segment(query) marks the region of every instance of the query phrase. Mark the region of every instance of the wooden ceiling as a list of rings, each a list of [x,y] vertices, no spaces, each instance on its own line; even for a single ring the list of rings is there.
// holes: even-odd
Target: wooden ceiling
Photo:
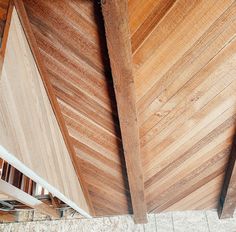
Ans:
[[[141,153],[145,191],[148,212],[159,212],[163,211],[216,208],[218,203],[235,129],[236,114],[236,50],[236,2],[232,0],[217,1],[213,0],[129,0],[129,20],[132,44],[134,77],[137,100]],[[99,3],[88,0],[23,0],[46,67],[68,129],[77,156],[77,160],[96,215],[109,215],[130,213],[132,209],[122,146],[119,123],[107,50],[102,16]]]
[[[141,153],[142,157],[145,182],[145,190],[149,212],[159,212],[165,210],[172,210],[172,206],[196,191],[201,187],[211,185],[214,180],[218,190],[211,193],[207,191],[194,197],[194,201],[190,208],[203,208],[216,207],[223,179],[218,177],[222,175],[228,160],[228,156],[234,132],[235,116],[235,62],[236,8],[235,1],[187,1],[179,0],[174,3],[168,3],[169,9],[165,6],[160,7],[160,4],[167,4],[168,1],[146,1],[145,5],[149,4],[148,8],[141,7],[140,15],[148,15],[140,27],[149,28],[140,44],[135,45],[133,57],[134,62],[137,102],[140,126]],[[164,16],[155,20],[155,23],[151,23],[156,7],[166,9]],[[130,23],[132,29],[137,19],[132,15],[136,15],[135,10],[131,10]],[[140,3],[132,1],[133,8]],[[138,31],[133,28],[133,38]],[[180,204],[178,210],[182,209],[186,205]],[[204,193],[208,192],[207,201]]]

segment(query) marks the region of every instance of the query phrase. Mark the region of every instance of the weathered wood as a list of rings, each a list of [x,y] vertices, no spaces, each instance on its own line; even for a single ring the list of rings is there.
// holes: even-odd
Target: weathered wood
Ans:
[[[236,154],[235,139],[234,139],[231,152],[229,161],[224,180],[224,182],[221,193],[218,209],[219,218],[222,219],[233,217],[234,212],[236,207],[236,166],[235,164]]]
[[[143,175],[141,161],[140,153],[139,130],[137,118],[136,101],[134,82],[132,58],[129,23],[128,20],[128,6],[126,0],[118,1],[120,0],[111,0],[105,2],[102,6],[102,8],[104,19],[107,43],[115,91],[117,103],[120,125],[126,165],[128,177],[131,196],[134,218],[137,223],[143,223],[147,221],[146,210],[146,205],[144,193]]]

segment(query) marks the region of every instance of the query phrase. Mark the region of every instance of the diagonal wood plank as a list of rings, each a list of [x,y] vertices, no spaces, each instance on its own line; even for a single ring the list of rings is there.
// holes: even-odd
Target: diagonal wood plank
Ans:
[[[119,1],[117,0],[106,1],[102,6],[108,50],[112,72],[113,79],[117,103],[119,117],[126,165],[131,195],[132,204],[135,222],[138,223],[143,223],[147,221],[146,210],[146,206],[144,192],[143,176],[140,153],[139,129],[137,119],[136,99],[132,66],[132,56],[129,25],[128,18],[128,6],[126,0]]]

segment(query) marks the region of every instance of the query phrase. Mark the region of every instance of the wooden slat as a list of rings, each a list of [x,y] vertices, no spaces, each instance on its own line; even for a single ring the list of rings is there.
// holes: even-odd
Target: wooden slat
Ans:
[[[39,211],[44,214],[51,216],[55,218],[59,218],[59,211],[54,209],[50,207],[46,204],[42,202],[21,190],[6,182],[2,180],[0,180],[0,192],[9,196],[18,201],[30,207]]]
[[[137,119],[136,100],[132,67],[132,57],[128,16],[128,6],[126,0],[119,1],[117,0],[110,0],[112,1],[107,1],[102,5],[102,9],[104,18],[107,43],[114,85],[116,96],[119,117],[124,151],[128,177],[134,216],[136,223],[143,223],[147,221],[143,181],[143,177],[140,154],[139,129]]]
[[[234,212],[236,207],[236,167],[235,163],[236,155],[235,138],[233,142],[230,158],[225,176],[224,183],[222,189],[218,208],[218,212],[219,216],[221,219],[233,217]]]

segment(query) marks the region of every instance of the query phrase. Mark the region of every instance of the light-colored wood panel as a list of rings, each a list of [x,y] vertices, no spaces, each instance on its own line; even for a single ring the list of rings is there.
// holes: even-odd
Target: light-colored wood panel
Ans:
[[[1,80],[1,88],[0,92],[1,100],[1,122],[0,124],[1,128],[0,143],[2,148],[0,153],[3,158],[18,169],[23,173],[30,176],[34,181],[38,182],[45,188],[76,210],[85,216],[88,216],[88,207],[81,188],[64,141],[62,136],[53,111],[32,54],[15,10],[14,11],[7,44],[6,53]]]
[[[224,51],[226,52],[220,54],[220,56],[199,72],[199,74],[194,78],[193,82],[190,80],[188,85],[184,86],[178,95],[176,93],[176,100],[178,104],[179,98],[178,100],[179,94],[182,101],[179,104],[175,105],[175,98],[171,106],[171,110],[167,112],[165,117],[153,127],[151,129],[147,134],[145,134],[141,140],[142,150],[144,152],[150,151],[157,145],[157,141],[160,143],[172,132],[178,127],[179,127],[201,109],[207,106],[208,103],[211,104],[211,100],[216,101],[215,98],[218,94],[225,95],[220,91],[225,91],[226,96],[224,97],[227,102],[228,96],[227,92],[223,89],[231,84],[235,79],[234,73],[236,69],[232,68],[235,61],[234,51],[236,42],[235,41]],[[212,111],[217,105],[221,104],[222,100],[219,96],[218,98],[218,104],[217,101],[213,107],[212,105]],[[142,134],[147,128],[140,129]],[[185,98],[182,99],[181,94],[185,94]],[[233,89],[234,84],[232,84]]]
[[[227,161],[227,155],[229,151],[228,150],[223,152],[218,153],[211,161],[211,159],[206,163],[205,163],[199,168],[195,170],[191,174],[187,176],[179,182],[171,186],[165,191],[158,195],[154,194],[148,203],[148,207],[149,211],[158,211],[160,212],[169,207],[173,204],[189,194],[203,185],[223,172],[225,168]],[[192,181],[188,181],[186,185],[185,183],[187,179]],[[196,171],[198,173],[196,176]],[[173,193],[175,193],[174,195],[173,197]]]
[[[222,184],[224,176],[225,175],[221,174],[215,178],[195,191],[168,208],[165,210],[168,211],[191,210],[203,209],[203,210],[207,208],[207,207],[211,208],[212,202],[209,202],[209,198],[213,198],[213,201],[216,207],[219,196]],[[208,206],[205,205],[207,204]]]
[[[136,70],[135,75],[135,81],[137,96],[138,101],[147,93],[159,78],[163,75],[177,62],[179,58],[183,56],[185,52],[191,48],[194,44],[209,28],[219,17],[234,1],[230,0],[220,1],[207,0],[209,1],[197,1],[196,5],[174,30],[171,35],[170,39],[165,40],[158,49],[154,50],[152,49],[150,54],[146,57],[145,62]],[[144,42],[150,46],[150,42],[151,41],[147,40]],[[134,63],[136,59],[134,56]],[[189,4],[185,4],[186,7]]]
[[[215,60],[221,63],[227,58],[221,52],[230,42],[234,38],[236,30],[235,23],[234,24],[235,18],[236,5],[233,5],[224,13],[221,16],[209,29],[184,56],[176,63],[171,68],[152,88],[145,97],[138,104],[139,118],[142,128],[145,121],[153,121],[155,112],[166,112],[167,113],[172,110],[179,100],[185,96],[183,95],[176,99],[175,94],[181,91],[181,88],[187,88],[191,93],[191,86],[189,82],[193,82],[198,76],[198,72],[210,65]],[[196,86],[200,84],[203,79],[199,78],[199,82],[195,81]],[[163,117],[166,115],[163,113]],[[159,116],[158,120],[161,120]],[[164,107],[162,111],[162,107]]]
[[[202,108],[200,108],[198,112],[193,115],[189,118],[188,118],[187,114],[183,114],[180,118],[185,118],[185,120],[178,120],[174,122],[179,124],[172,124],[175,129],[173,131],[170,126],[165,130],[163,130],[160,134],[156,135],[161,141],[152,149],[147,149],[145,154],[147,154],[148,158],[154,158],[155,154],[162,153],[163,157],[168,154],[170,154],[180,146],[187,142],[193,136],[198,132],[203,129],[211,122],[215,119],[226,110],[231,107],[231,115],[236,111],[234,106],[235,102],[235,98],[230,99],[229,96],[233,95],[235,90],[235,83],[224,90],[224,91],[211,101]]]
[[[232,125],[230,128],[226,128],[224,131],[220,131],[221,133],[214,136],[212,140],[209,139],[209,136],[203,138],[208,142],[203,147],[198,146],[198,151],[195,151],[192,146],[186,153],[177,153],[177,154],[173,163],[167,166],[163,166],[163,169],[158,172],[156,172],[155,176],[151,178],[145,183],[146,191],[147,196],[150,196],[154,192],[162,191],[170,185],[173,184],[183,178],[188,173],[192,170],[208,160],[209,158],[213,158],[218,152],[229,148],[232,141],[234,127]],[[168,171],[168,177],[166,174]]]
[[[233,119],[230,120],[230,116],[231,118],[235,112],[235,99],[231,103],[229,98],[228,100],[229,95],[225,96],[225,101],[218,105],[218,109],[214,109],[214,104],[211,104],[210,108],[206,107],[205,111],[200,111],[195,117],[196,121],[192,125],[191,121],[187,121],[180,127],[174,131],[171,135],[173,139],[169,140],[167,139],[161,144],[156,148],[156,152],[161,155],[158,157],[150,156],[153,157],[153,162],[148,162],[147,166],[145,166],[145,176],[148,177],[152,176],[154,171],[154,173],[159,171],[161,167],[160,164],[164,167],[166,166],[164,164],[172,163],[172,156],[175,156],[176,153],[179,154],[186,152],[196,141],[200,141],[205,136],[209,133],[217,133],[216,127],[219,126],[225,122],[229,121],[227,125],[233,124]],[[234,92],[236,90],[232,90],[230,97]],[[209,116],[209,109],[212,112]],[[209,123],[208,119],[211,115],[210,121]],[[200,117],[202,112],[203,118]],[[227,106],[227,100],[229,104]],[[203,140],[202,142],[208,142]],[[224,105],[226,108],[223,109]],[[229,89],[225,91],[226,93]],[[220,98],[219,96],[218,102]],[[197,125],[194,127],[192,126]]]

